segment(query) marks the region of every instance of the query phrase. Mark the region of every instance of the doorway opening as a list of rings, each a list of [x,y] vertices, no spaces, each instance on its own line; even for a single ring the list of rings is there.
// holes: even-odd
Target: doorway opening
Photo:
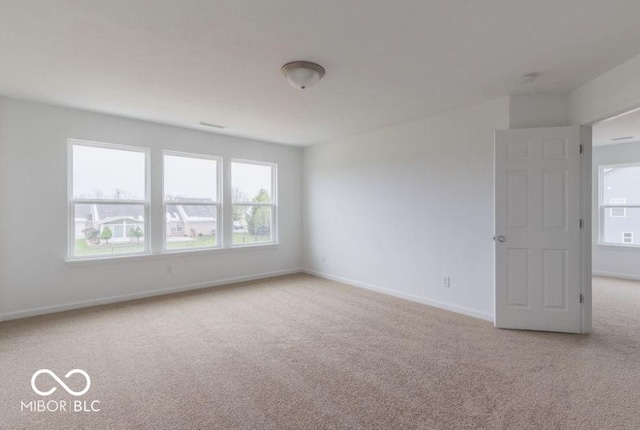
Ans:
[[[640,315],[637,310],[640,306],[640,109],[633,109],[599,122],[592,124],[591,202],[592,236],[591,244],[592,266],[592,312],[593,330],[596,334],[606,327],[606,332],[615,329],[629,329],[640,326]]]

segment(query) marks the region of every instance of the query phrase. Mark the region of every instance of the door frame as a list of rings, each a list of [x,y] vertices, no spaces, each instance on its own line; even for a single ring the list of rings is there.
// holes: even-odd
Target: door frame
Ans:
[[[581,293],[583,301],[581,312],[581,333],[587,334],[592,332],[592,145],[592,124],[587,124],[580,127],[580,137],[582,149],[580,180],[581,206],[581,219],[583,223],[581,234]]]
[[[580,183],[581,187],[581,207],[580,211],[583,224],[581,235],[581,291],[583,302],[581,317],[581,333],[587,334],[592,332],[592,245],[592,225],[594,221],[592,217],[592,190],[593,180],[592,176],[593,162],[593,149],[592,128],[594,124],[640,109],[640,105],[636,101],[622,108],[618,108],[580,124],[581,132],[580,137],[583,151],[581,161]]]
[[[582,287],[582,292],[584,299],[582,310],[582,333],[592,333],[592,245],[592,224],[594,221],[592,218],[592,193],[593,179],[592,175],[593,167],[593,149],[592,128],[594,124],[626,114],[632,111],[640,109],[640,105],[636,102],[623,108],[619,108],[593,119],[581,125],[581,139],[583,146],[583,155],[581,167],[581,217],[584,223],[584,226],[581,237]]]

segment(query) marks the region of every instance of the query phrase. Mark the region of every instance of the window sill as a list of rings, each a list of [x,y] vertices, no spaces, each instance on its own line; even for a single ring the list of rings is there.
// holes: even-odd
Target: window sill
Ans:
[[[69,267],[80,267],[94,265],[99,265],[113,263],[130,263],[148,261],[162,260],[197,256],[245,252],[277,249],[280,243],[265,243],[267,244],[253,245],[235,246],[227,248],[210,248],[198,250],[186,250],[164,251],[160,253],[148,254],[128,255],[108,257],[87,258],[73,259],[66,259],[65,262]]]
[[[618,251],[625,250],[636,252],[640,252],[640,245],[619,244],[603,243],[599,243],[595,246],[600,249],[605,250],[614,250]]]

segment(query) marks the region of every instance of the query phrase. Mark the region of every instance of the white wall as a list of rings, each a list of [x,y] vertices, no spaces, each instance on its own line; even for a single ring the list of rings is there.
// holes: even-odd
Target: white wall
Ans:
[[[611,70],[573,91],[570,96],[570,115],[572,124],[581,125],[604,119],[617,113],[621,113],[630,108],[640,106],[640,55]]]
[[[420,120],[405,123],[349,138],[337,140],[306,149],[304,155],[304,177],[305,267],[308,271],[370,288],[382,289],[390,293],[492,320],[494,309],[494,247],[492,239],[494,228],[494,130],[509,128],[509,99],[505,97]],[[451,288],[443,288],[444,276],[451,276]]]
[[[593,273],[608,276],[614,276],[632,279],[640,279],[640,250],[626,248],[598,245],[598,166],[622,163],[633,163],[640,162],[640,143],[630,143],[593,147],[593,163],[592,176],[593,180],[592,193],[593,210],[592,215],[593,222],[592,229],[592,240],[593,248],[592,255]]]
[[[549,127],[565,126],[570,125],[569,110],[569,94],[525,94],[519,95],[509,96],[509,120],[511,129],[524,128]]]
[[[210,285],[233,280],[297,271],[301,265],[302,243],[302,149],[259,142],[92,113],[0,98],[0,242],[0,314],[6,319],[70,308],[86,304],[106,302],[115,297],[138,297],[177,287]],[[67,137],[152,148],[152,206],[157,207],[161,198],[161,150],[166,149],[279,163],[279,246],[238,251],[223,251],[194,255],[137,258],[126,262],[66,263],[67,217]],[[161,211],[156,210],[152,224],[155,238],[161,237]],[[173,265],[174,275],[165,275],[165,265]]]
[[[142,296],[183,286],[216,284],[230,280],[295,271],[303,264],[309,271],[490,319],[493,313],[493,130],[500,129],[587,123],[640,104],[640,55],[566,95],[524,95],[503,98],[309,148],[304,151],[304,219],[302,215],[301,149],[240,139],[121,118],[0,98],[0,238],[0,316],[5,319],[127,297]],[[237,252],[164,257],[88,265],[66,264],[66,139],[70,137],[153,148],[154,183],[160,183],[159,154],[164,149],[279,162],[280,247]],[[451,276],[452,288],[442,288],[443,276]],[[174,275],[163,274],[167,264],[174,266]],[[157,204],[161,196],[156,185],[153,200]],[[301,242],[304,221],[304,249]],[[613,257],[618,262],[629,257]]]

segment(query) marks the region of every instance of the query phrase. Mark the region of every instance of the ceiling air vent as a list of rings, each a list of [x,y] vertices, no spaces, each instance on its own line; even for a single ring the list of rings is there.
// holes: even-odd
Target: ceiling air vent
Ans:
[[[224,126],[215,124],[206,122],[200,122],[199,124],[203,126],[211,127],[214,128],[219,129],[223,129],[226,127]]]
[[[627,136],[623,137],[613,138],[612,141],[619,141],[632,139],[635,136]]]

